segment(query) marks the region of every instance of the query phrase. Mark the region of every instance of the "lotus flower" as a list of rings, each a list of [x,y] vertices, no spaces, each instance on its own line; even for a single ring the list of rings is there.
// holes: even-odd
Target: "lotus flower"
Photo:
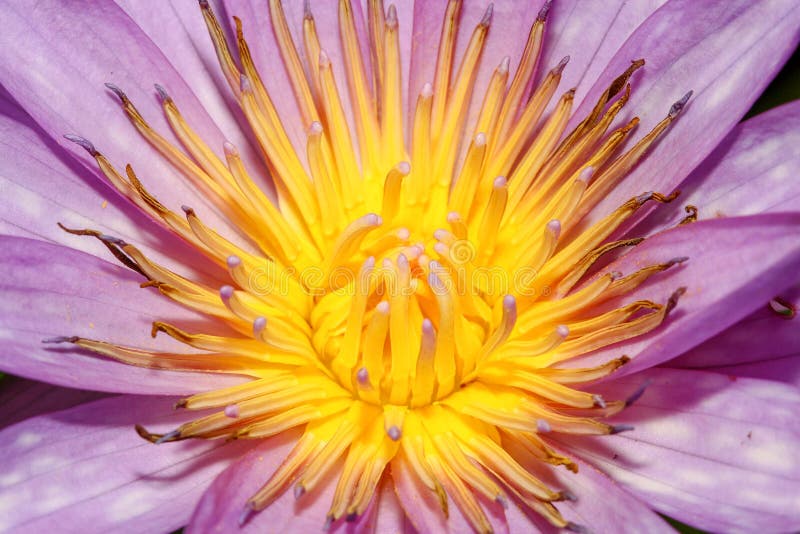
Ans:
[[[0,529],[7,531],[167,532],[187,525],[187,532],[391,532],[672,531],[658,513],[713,531],[792,531],[800,528],[800,405],[797,322],[800,217],[797,213],[800,105],[786,105],[740,124],[740,119],[798,43],[800,9],[790,1],[510,1],[284,1],[223,3],[92,2],[91,9],[68,2],[7,0],[0,10],[2,232],[2,371],[21,377],[4,386],[0,479]]]

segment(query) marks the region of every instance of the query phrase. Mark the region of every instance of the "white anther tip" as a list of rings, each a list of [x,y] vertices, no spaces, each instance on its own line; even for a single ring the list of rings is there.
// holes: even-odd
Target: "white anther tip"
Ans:
[[[503,176],[499,176],[494,179],[493,184],[493,188],[497,189],[501,189],[507,185],[507,179]]]
[[[411,171],[411,167],[410,163],[406,161],[401,161],[403,162],[398,163],[396,167],[399,173],[403,175],[408,175]]]
[[[569,327],[565,325],[560,325],[556,327],[556,333],[559,337],[564,338],[568,337],[570,330],[569,332]]]
[[[313,121],[310,126],[309,129],[309,135],[321,135],[323,132],[323,128],[322,124],[318,121]]]
[[[588,183],[594,174],[595,172],[595,167],[592,166],[588,166],[581,171],[579,175],[578,180]]]
[[[231,255],[227,257],[227,266],[231,269],[238,267],[242,264],[242,260],[237,256],[235,255]]]
[[[475,136],[474,141],[475,146],[480,147],[486,145],[487,141],[487,137],[485,133],[484,132],[480,132]]]

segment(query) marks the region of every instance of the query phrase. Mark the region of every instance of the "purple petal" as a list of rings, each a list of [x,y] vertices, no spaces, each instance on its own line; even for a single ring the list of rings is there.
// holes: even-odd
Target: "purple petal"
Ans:
[[[102,393],[60,387],[16,377],[4,377],[0,383],[0,406],[4,407],[0,414],[0,430],[26,419],[56,411],[65,409],[105,397]]]
[[[22,238],[0,237],[0,261],[5,275],[0,283],[4,297],[0,302],[2,351],[0,355],[0,368],[6,372],[63,386],[112,392],[155,394],[182,394],[216,388],[240,382],[242,377],[192,373],[159,371],[130,366],[74,349],[69,345],[43,344],[43,339],[59,336],[80,336],[144,348],[185,351],[185,347],[163,336],[153,339],[149,335],[152,321],[159,320],[170,322],[200,324],[207,320],[172,303],[152,289],[139,289],[140,277],[123,268],[67,248]]]
[[[765,304],[756,311],[721,333],[666,364],[670,367],[707,369],[737,376],[745,376],[777,380],[800,385],[800,330],[797,323],[797,318],[789,319],[780,315]],[[800,284],[778,294],[780,298],[797,309],[800,305]]]
[[[691,89],[694,95],[683,113],[646,159],[590,213],[589,220],[596,220],[608,213],[629,197],[654,189],[669,193],[712,151],[747,110],[795,48],[799,38],[800,10],[796,4],[776,0],[754,3],[748,0],[712,3],[683,0],[671,0],[649,17],[633,34],[618,52],[578,110],[576,118],[587,114],[595,100],[614,78],[628,67],[632,59],[644,57],[648,63],[633,79],[633,94],[626,108],[641,119],[639,132],[647,132],[666,115],[670,105]]]
[[[188,419],[190,414],[172,409],[173,399],[162,397],[121,396],[96,401],[63,411],[36,417],[0,431],[0,449],[5,460],[0,467],[0,529],[33,532],[62,531],[65,525],[85,531],[144,532],[169,532],[185,524],[195,503],[208,483],[233,459],[254,445],[245,441],[227,444],[222,441],[194,441],[155,446],[139,437],[133,428],[136,423],[158,431],[170,430]]]
[[[219,475],[200,500],[186,530],[187,534],[211,532],[290,532],[314,532],[322,530],[331,501],[336,481],[335,476],[328,476],[318,488],[295,499],[291,487],[264,511],[252,515],[242,527],[239,522],[246,503],[268,479],[286,457],[299,436],[299,432],[287,432],[275,437],[260,441],[257,447],[242,457]],[[370,532],[375,523],[369,521],[350,523],[340,520],[332,525],[330,532]],[[381,519],[379,532],[401,532],[404,527],[402,515],[396,514],[396,509],[392,509],[392,515]],[[385,491],[381,491],[379,506],[394,506]],[[395,518],[396,523],[387,524],[382,521]]]
[[[534,473],[551,487],[560,490],[569,490],[576,498],[575,502],[566,501],[555,504],[565,519],[588,529],[589,532],[648,533],[675,533],[672,528],[643,502],[622,489],[614,480],[566,450],[564,453],[574,460],[580,470],[576,475],[563,468],[544,468],[539,460],[533,460],[525,467]],[[526,513],[513,501],[507,512],[511,532],[562,532],[555,529],[533,513]]]
[[[800,529],[800,461],[796,453],[800,430],[796,415],[800,407],[800,390],[793,386],[754,379],[738,379],[715,373],[681,370],[654,369],[622,379],[602,390],[607,398],[624,398],[647,380],[652,381],[641,399],[614,419],[635,426],[632,432],[609,437],[562,439],[565,447],[580,454],[660,512],[702,529],[718,532],[788,532]]]
[[[115,97],[102,84],[112,82],[124,90],[155,129],[174,141],[155,94],[153,83],[160,83],[166,87],[198,134],[221,155],[224,138],[190,88],[148,37],[118,6],[109,2],[98,3],[89,10],[67,9],[55,0],[46,0],[33,7],[24,2],[6,2],[0,16],[0,25],[5,29],[0,38],[0,76],[6,89],[44,130],[84,165],[98,175],[95,162],[82,150],[63,138],[63,134],[75,134],[89,138],[119,169],[129,162],[153,194],[167,206],[176,210],[182,204],[191,204],[201,212],[207,223],[226,234],[236,235],[234,231],[201,194],[178,177],[177,173],[138,134],[129,122]]]
[[[630,294],[610,304],[646,299],[664,303],[677,288],[686,287],[686,291],[666,321],[649,334],[616,344],[570,363],[578,366],[607,361],[625,353],[634,360],[616,373],[626,374],[658,364],[683,353],[745,317],[795,280],[800,261],[800,242],[797,238],[800,227],[800,214],[768,214],[762,215],[702,221],[668,230],[650,238],[607,268],[608,272],[617,271],[627,275],[647,266],[663,263],[677,257],[688,256],[689,261],[654,276]]]
[[[548,19],[549,23],[548,32],[541,62],[541,66],[553,66],[565,56],[570,56],[570,61],[562,76],[561,86],[563,89],[576,88],[576,103],[580,103],[613,57],[635,30],[651,15],[667,1],[665,0],[641,0],[634,2],[626,2],[603,0],[558,0],[553,3]],[[548,71],[541,68],[537,79],[541,80]]]
[[[658,209],[644,220],[632,233],[644,235],[654,228],[673,225],[686,215],[682,206],[691,205],[697,206],[699,219],[771,212],[796,211],[800,201],[800,181],[794,178],[800,163],[800,153],[797,149],[800,144],[800,102],[792,102],[761,114],[740,124],[724,139],[720,145],[680,186],[681,194],[677,202]]]
[[[241,127],[238,121],[244,120],[220,67],[199,7],[177,0],[157,6],[133,0],[114,0],[150,38],[194,93],[205,111],[225,135],[226,139],[234,144],[254,179],[267,177],[268,173],[249,129]]]
[[[160,225],[155,223],[125,199],[93,179],[91,172],[72,159],[69,154],[42,131],[33,120],[12,102],[0,100],[0,165],[0,233],[37,239],[65,245],[92,253],[98,257],[106,259],[111,257],[107,249],[97,240],[68,234],[57,226],[59,222],[70,228],[92,228],[120,238],[143,248],[151,259],[173,268],[178,257],[184,266],[181,271],[189,269],[207,279],[219,276],[219,270],[203,256]]]

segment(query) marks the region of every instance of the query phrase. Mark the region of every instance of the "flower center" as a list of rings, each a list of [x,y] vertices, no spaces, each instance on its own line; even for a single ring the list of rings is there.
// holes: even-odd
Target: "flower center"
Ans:
[[[657,273],[686,260],[681,257],[631,273],[586,274],[607,251],[638,244],[642,239],[608,240],[645,202],[670,202],[675,196],[649,192],[633,198],[591,226],[581,227],[581,218],[623,178],[681,111],[691,93],[676,101],[663,121],[628,150],[620,150],[639,119],[608,131],[630,96],[629,78],[645,61],[637,60],[604,91],[590,114],[568,132],[574,94],[570,89],[552,103],[567,57],[534,83],[545,29],[548,5],[536,17],[514,77],[507,57],[495,68],[479,106],[472,106],[476,78],[492,17],[491,6],[477,23],[457,66],[454,52],[461,2],[450,0],[445,11],[433,83],[424,85],[409,119],[405,120],[397,12],[378,0],[368,2],[369,60],[363,56],[350,0],[339,1],[339,24],[346,80],[335,80],[332,61],[322,48],[308,3],[302,24],[304,56],[318,60],[304,68],[279,0],[269,2],[273,28],[306,136],[293,140],[257,69],[237,18],[238,63],[208,2],[199,2],[224,74],[261,149],[277,189],[277,206],[255,185],[236,147],[226,142],[224,161],[195,133],[163,86],[156,86],[170,127],[186,151],[179,150],[152,128],[121,89],[109,83],[135,127],[175,169],[211,198],[240,231],[239,241],[219,235],[188,205],[183,218],[152,196],[129,165],[124,177],[87,139],[68,135],[92,155],[113,186],[224,269],[231,282],[217,290],[154,264],[134,246],[92,230],[66,230],[99,238],[122,263],[138,272],[167,297],[227,324],[240,335],[227,337],[191,333],[158,321],[152,335],[162,332],[202,352],[191,354],[155,353],[82,338],[59,338],[130,364],[156,368],[246,375],[252,379],[239,385],[182,399],[178,408],[217,410],[164,434],[138,433],[157,444],[189,438],[264,438],[298,427],[303,433],[289,457],[244,508],[243,523],[293,484],[296,498],[317,487],[328,472],[341,467],[327,522],[363,515],[390,462],[396,485],[413,478],[435,495],[445,512],[449,496],[479,532],[492,530],[478,496],[505,504],[507,492],[556,526],[575,529],[552,503],[572,496],[550,488],[522,466],[533,461],[578,468],[547,443],[546,433],[607,434],[629,429],[601,421],[626,407],[626,401],[607,401],[578,387],[606,376],[629,361],[623,356],[593,368],[560,367],[567,360],[652,330],[664,320],[683,290],[678,290],[662,304],[646,301],[603,307]],[[339,93],[346,84],[350,100]]]

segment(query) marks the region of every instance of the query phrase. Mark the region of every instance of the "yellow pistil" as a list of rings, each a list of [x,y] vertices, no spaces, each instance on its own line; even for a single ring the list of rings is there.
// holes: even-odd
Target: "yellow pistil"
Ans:
[[[226,80],[260,148],[278,191],[277,204],[257,187],[234,145],[211,147],[202,140],[164,88],[156,86],[166,118],[182,149],[154,130],[120,88],[109,84],[135,128],[180,175],[211,199],[240,232],[235,241],[216,232],[188,205],[181,215],[153,198],[130,166],[121,174],[87,139],[67,136],[90,152],[111,184],[138,206],[205,254],[231,283],[218,289],[158,266],[135,246],[93,230],[64,230],[97,238],[121,261],[169,299],[220,320],[239,334],[232,337],[190,332],[166,322],[154,322],[152,336],[163,333],[197,351],[189,353],[154,352],[76,337],[56,338],[129,364],[157,369],[245,375],[250,382],[181,399],[177,408],[213,411],[162,435],[137,427],[137,432],[156,444],[192,438],[257,439],[293,430],[300,435],[291,453],[244,506],[243,523],[293,486],[296,499],[316,490],[331,471],[337,478],[325,524],[358,518],[367,509],[382,478],[416,479],[447,515],[451,499],[477,532],[493,531],[480,499],[507,505],[511,498],[557,527],[575,530],[553,503],[574,497],[563,488],[551,488],[521,466],[536,461],[577,472],[576,464],[550,447],[547,433],[610,434],[628,429],[604,421],[628,404],[587,392],[585,385],[611,374],[628,361],[626,355],[592,368],[558,367],[564,361],[654,330],[677,303],[682,287],[662,302],[640,301],[608,307],[651,277],[687,259],[678,258],[629,273],[603,272],[587,279],[586,274],[601,256],[617,248],[636,246],[642,239],[607,242],[610,236],[648,201],[669,202],[676,196],[644,191],[586,229],[578,224],[677,118],[689,95],[676,102],[662,122],[624,153],[618,151],[638,120],[608,130],[631,94],[630,76],[645,63],[638,59],[610,85],[587,117],[568,133],[574,89],[553,100],[568,58],[553,66],[540,66],[548,6],[534,19],[520,63],[511,78],[508,57],[495,69],[473,124],[467,120],[476,77],[492,20],[491,5],[476,23],[462,58],[455,58],[456,36],[462,26],[460,0],[450,0],[445,9],[434,79],[423,86],[409,124],[405,124],[398,15],[394,7],[367,1],[368,42],[359,34],[350,0],[339,0],[338,19],[346,79],[335,81],[332,61],[321,45],[310,6],[306,3],[300,55],[280,0],[269,0],[272,26],[306,134],[304,155],[295,151],[248,47],[243,22],[235,18],[236,40],[231,47],[207,1],[200,5]],[[536,88],[530,83],[543,67],[551,67]]]

